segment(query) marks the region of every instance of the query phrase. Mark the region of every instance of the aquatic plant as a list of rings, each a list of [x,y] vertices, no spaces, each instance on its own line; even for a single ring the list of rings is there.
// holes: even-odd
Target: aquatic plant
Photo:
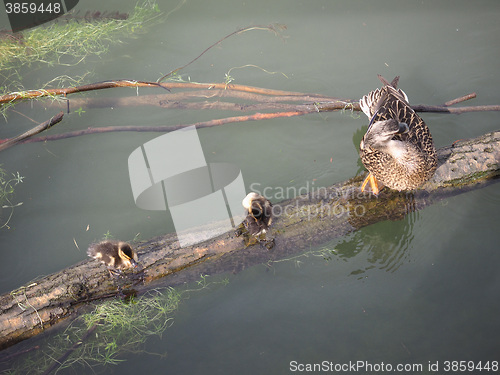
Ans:
[[[99,56],[107,52],[109,45],[119,43],[117,36],[120,33],[128,36],[136,34],[144,29],[145,25],[158,18],[160,12],[157,4],[152,0],[146,0],[136,4],[135,8],[128,17],[95,17],[91,20],[87,19],[82,20],[67,18],[63,21],[53,22],[19,33],[14,37],[0,37],[0,91],[7,91],[14,81],[22,80],[18,69],[23,66],[29,66],[34,63],[42,63],[49,66],[58,65],[64,65],[68,66],[77,65],[91,55]]]
[[[10,174],[3,169],[2,169],[0,164],[0,213],[5,209],[11,209],[10,213],[8,217],[4,223],[0,225],[0,229],[5,228],[9,228],[8,223],[9,223],[14,211],[14,208],[22,205],[22,202],[14,204],[11,200],[14,194],[15,186],[23,182],[24,177],[19,174],[19,172]]]
[[[191,293],[205,289],[214,284],[228,284],[227,278],[220,281],[208,281],[208,275],[201,275],[194,289],[187,289],[180,291],[171,287],[160,290],[156,289],[149,291],[139,298],[117,299],[112,299],[101,302],[90,311],[74,320],[63,332],[47,337],[43,343],[37,345],[35,350],[28,349],[29,353],[20,355],[10,368],[0,372],[0,374],[21,374],[25,375],[54,373],[65,368],[74,367],[91,368],[95,373],[98,366],[115,365],[126,360],[125,353],[141,353],[142,345],[152,336],[162,337],[165,330],[173,324],[173,315],[182,300],[188,297]]]

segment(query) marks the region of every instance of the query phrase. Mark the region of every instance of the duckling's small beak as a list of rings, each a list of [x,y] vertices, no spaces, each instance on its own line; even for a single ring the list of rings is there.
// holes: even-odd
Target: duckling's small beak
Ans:
[[[130,262],[133,268],[136,268],[138,265],[136,261],[132,258],[131,257]]]

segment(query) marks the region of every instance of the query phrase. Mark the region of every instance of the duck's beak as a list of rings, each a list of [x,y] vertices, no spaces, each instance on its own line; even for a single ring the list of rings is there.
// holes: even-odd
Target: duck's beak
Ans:
[[[378,108],[376,112],[375,112],[370,120],[367,131],[370,129],[374,121],[376,116],[378,115],[380,107],[379,110]]]
[[[131,257],[130,262],[133,268],[136,268],[138,265],[136,261],[132,258]]]

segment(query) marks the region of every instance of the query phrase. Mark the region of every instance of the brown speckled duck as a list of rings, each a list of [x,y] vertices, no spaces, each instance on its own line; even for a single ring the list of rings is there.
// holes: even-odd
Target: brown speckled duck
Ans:
[[[362,185],[361,190],[364,191],[366,185],[369,181],[373,194],[379,194],[379,184],[399,191],[415,189],[431,178],[437,168],[437,157],[432,137],[426,124],[415,112],[410,106],[406,94],[400,89],[396,89],[400,77],[395,77],[391,84],[379,75],[380,79],[384,85],[381,89],[377,89],[360,99],[360,107],[370,120],[367,131],[360,144],[360,156],[363,163],[369,172]]]
[[[110,273],[115,275],[120,274],[122,270],[137,267],[137,263],[138,259],[137,254],[128,243],[120,241],[110,241],[108,240],[97,243],[91,244],[87,251],[88,256],[100,261],[106,265]]]

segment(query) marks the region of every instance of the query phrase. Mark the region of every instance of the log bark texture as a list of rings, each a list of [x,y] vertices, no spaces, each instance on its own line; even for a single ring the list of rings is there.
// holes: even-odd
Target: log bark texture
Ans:
[[[48,327],[75,314],[81,307],[94,300],[116,296],[117,292],[130,290],[140,293],[157,285],[160,281],[165,285],[176,285],[183,282],[197,280],[201,273],[208,274],[231,271],[236,272],[250,265],[286,258],[378,221],[403,219],[409,212],[420,209],[443,199],[485,186],[496,181],[500,173],[500,130],[474,139],[460,141],[438,150],[439,165],[434,177],[420,189],[413,192],[399,192],[383,189],[378,197],[360,192],[362,176],[285,201],[274,204],[275,212],[281,212],[274,221],[270,236],[275,237],[275,245],[271,250],[259,245],[245,247],[242,239],[231,232],[190,247],[180,248],[175,235],[166,235],[137,245],[140,264],[139,272],[120,278],[111,278],[105,267],[93,260],[87,260],[0,296],[0,348],[5,348],[39,333]]]

